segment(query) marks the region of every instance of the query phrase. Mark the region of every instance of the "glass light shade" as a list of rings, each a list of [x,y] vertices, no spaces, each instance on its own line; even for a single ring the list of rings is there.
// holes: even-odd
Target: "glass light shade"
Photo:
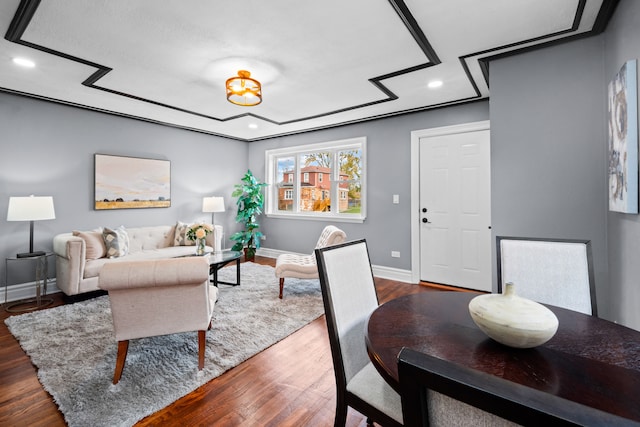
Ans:
[[[224,201],[224,197],[204,197],[203,199],[202,212],[209,212],[213,213],[218,212],[224,212],[225,210]]]
[[[10,197],[7,215],[7,221],[31,221],[55,219],[55,213],[53,199],[51,196],[39,196],[37,197],[32,195],[27,197]]]
[[[251,73],[245,70],[240,70],[237,77],[229,78],[226,82],[226,86],[227,100],[234,104],[242,106],[254,106],[260,104],[262,101],[262,95],[260,82],[250,77]]]

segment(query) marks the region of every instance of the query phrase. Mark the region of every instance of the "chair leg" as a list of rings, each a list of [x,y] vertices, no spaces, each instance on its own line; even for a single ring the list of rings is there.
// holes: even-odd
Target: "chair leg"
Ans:
[[[198,369],[201,370],[204,368],[204,361],[206,341],[206,331],[202,330],[198,331],[198,344],[199,348],[198,353]]]
[[[279,298],[282,299],[283,297],[283,296],[284,278],[280,278],[279,281]]]
[[[121,377],[125,363],[126,358],[129,344],[129,340],[118,341],[117,358],[113,381],[113,384],[117,384]]]
[[[347,415],[348,408],[346,404],[338,402],[336,407],[336,411],[334,423],[334,427],[345,427],[346,423]]]

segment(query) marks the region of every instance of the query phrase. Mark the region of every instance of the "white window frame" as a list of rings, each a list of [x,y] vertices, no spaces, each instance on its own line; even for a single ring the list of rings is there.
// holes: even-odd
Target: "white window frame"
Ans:
[[[265,213],[267,217],[325,221],[330,218],[332,221],[361,223],[365,221],[367,204],[366,200],[367,189],[366,176],[367,170],[366,163],[366,136],[348,139],[298,146],[265,150],[265,181],[268,185],[265,190]],[[337,212],[338,208],[329,212],[316,212],[300,211],[299,195],[300,191],[300,180],[294,177],[300,176],[300,170],[303,166],[298,163],[300,154],[328,151],[334,153],[334,160],[331,165],[337,165],[338,152],[356,149],[361,150],[361,174],[360,178],[361,192],[360,197],[361,209],[359,214]],[[293,179],[293,198],[294,202],[293,211],[278,211],[278,179],[277,162],[278,158],[293,156],[295,160]],[[332,200],[340,201],[340,182],[344,182],[340,177],[339,168],[332,167],[330,178],[331,188],[330,192]]]

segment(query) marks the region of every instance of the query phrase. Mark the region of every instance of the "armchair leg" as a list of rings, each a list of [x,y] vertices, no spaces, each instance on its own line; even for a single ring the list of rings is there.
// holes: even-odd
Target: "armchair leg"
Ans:
[[[129,340],[118,341],[117,358],[113,381],[113,384],[117,384],[121,377],[123,370],[128,350]]]
[[[201,370],[204,368],[204,361],[206,341],[206,331],[202,330],[198,331],[198,348],[199,346],[198,355],[198,369]]]
[[[283,297],[283,296],[284,278],[280,278],[279,281],[279,298],[282,299]]]

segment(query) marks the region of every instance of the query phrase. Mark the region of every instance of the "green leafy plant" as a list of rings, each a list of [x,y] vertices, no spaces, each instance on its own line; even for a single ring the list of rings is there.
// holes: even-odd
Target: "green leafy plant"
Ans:
[[[244,224],[244,230],[235,233],[229,238],[235,242],[231,250],[240,251],[246,248],[244,256],[248,259],[253,259],[257,250],[260,246],[260,240],[263,234],[258,230],[260,226],[256,218],[263,212],[264,200],[263,188],[268,185],[265,183],[261,183],[255,178],[249,169],[241,180],[242,184],[236,184],[232,196],[238,198],[236,203],[238,207],[236,218],[236,222]]]

